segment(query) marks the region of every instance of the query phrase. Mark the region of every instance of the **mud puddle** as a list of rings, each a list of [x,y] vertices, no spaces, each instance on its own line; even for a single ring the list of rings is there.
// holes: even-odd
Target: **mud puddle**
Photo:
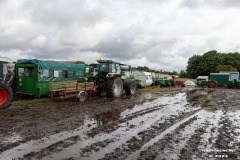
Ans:
[[[229,154],[230,158],[238,158],[239,152],[240,130],[239,124],[240,116],[240,95],[238,90],[230,90],[218,89],[214,90],[202,89],[184,89],[180,90],[174,90],[167,92],[156,92],[141,94],[135,97],[125,97],[111,101],[107,99],[93,105],[90,103],[84,103],[85,107],[79,110],[79,115],[74,115],[86,120],[78,121],[69,121],[68,118],[65,122],[72,126],[72,122],[78,125],[71,130],[63,131],[36,140],[32,140],[2,152],[0,156],[0,159],[10,159],[14,158],[19,159],[92,159],[170,159],[208,159],[212,156],[216,156],[216,153],[211,153],[203,152],[206,150],[227,149],[234,149],[235,154]],[[21,135],[16,132],[12,132],[13,134],[7,137],[3,143],[8,144],[12,142],[21,140]],[[20,135],[19,139],[10,137],[19,137],[16,135]],[[72,113],[72,110],[66,113]]]
[[[114,117],[113,121],[111,117],[95,116],[94,120],[85,120],[82,125],[74,130],[70,131],[66,131],[44,138],[34,141],[29,141],[11,149],[5,151],[1,153],[1,159],[10,159],[22,157],[31,158],[39,158],[39,155],[43,154],[43,149],[45,154],[47,146],[52,146],[77,135],[80,139],[71,145],[54,152],[48,151],[46,157],[41,157],[41,159],[60,159],[72,157],[80,157],[89,159],[102,158],[108,153],[112,152],[133,137],[138,137],[138,133],[149,129],[152,124],[159,123],[163,123],[180,114],[184,112],[189,112],[200,108],[190,106],[186,99],[186,93],[179,93],[172,95],[166,95],[162,96],[158,93],[155,94],[159,94],[159,98],[156,99],[150,102],[147,102],[141,105],[137,105],[131,109],[127,109],[121,113],[117,113],[112,115]],[[91,132],[92,129],[97,127],[102,124],[117,120],[117,119],[121,120],[116,129],[109,133],[100,133],[91,138],[86,135]],[[100,143],[104,143],[104,148],[98,147],[98,151],[90,149],[87,152],[85,148],[89,146],[96,146]],[[107,116],[110,116],[108,112]],[[117,115],[119,114],[119,118]],[[148,97],[150,99],[152,98]]]
[[[27,154],[33,152],[37,152],[44,148],[45,148],[58,142],[63,141],[69,138],[76,136],[80,136],[81,138],[85,138],[88,136],[85,134],[93,128],[96,127],[100,124],[98,120],[92,119],[94,120],[87,120],[83,121],[81,126],[71,131],[66,131],[56,134],[34,141],[30,141],[22,144],[9,150],[2,152],[0,156],[0,159],[15,159],[21,157],[22,157]],[[15,137],[7,138],[6,141],[1,142],[3,143],[13,143],[17,140],[15,139],[20,139],[22,138],[17,135],[17,137]]]
[[[45,157],[45,159],[49,159],[53,158],[58,159],[59,157],[64,158],[68,158],[70,152],[72,157],[77,157],[81,159],[99,159],[103,158],[107,154],[113,152],[124,144],[133,137],[138,137],[138,133],[142,132],[146,130],[149,130],[151,126],[157,123],[163,123],[168,121],[172,118],[182,113],[197,110],[200,108],[196,107],[192,107],[188,103],[186,99],[186,93],[180,93],[175,95],[167,96],[160,97],[155,100],[151,102],[148,102],[142,105],[137,105],[131,109],[127,109],[127,110],[121,113],[120,119],[122,120],[132,115],[136,115],[135,116],[123,123],[118,124],[118,128],[110,133],[106,134],[104,133],[100,133],[91,138],[86,139],[88,145],[82,141],[80,141],[73,145],[60,152],[52,154],[49,156]],[[103,148],[98,148],[97,150],[91,149],[92,148],[99,143],[107,141],[111,143],[105,144]],[[156,110],[152,110],[152,112],[146,112],[144,115],[138,113],[140,112],[152,109],[150,108],[157,108]],[[88,151],[84,148],[89,148]],[[82,150],[79,153],[79,149]]]

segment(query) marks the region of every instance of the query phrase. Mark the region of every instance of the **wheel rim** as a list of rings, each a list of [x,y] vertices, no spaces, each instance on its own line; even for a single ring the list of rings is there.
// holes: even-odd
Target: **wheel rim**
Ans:
[[[83,93],[82,93],[79,98],[80,102],[84,102],[86,99],[86,95]]]
[[[119,95],[121,90],[121,86],[120,82],[116,82],[114,85],[114,91],[115,95]]]
[[[0,96],[1,94],[0,99],[0,105],[4,104],[7,99],[7,93],[4,89],[0,88]]]
[[[212,88],[215,88],[215,83],[213,82],[211,82],[210,85]]]

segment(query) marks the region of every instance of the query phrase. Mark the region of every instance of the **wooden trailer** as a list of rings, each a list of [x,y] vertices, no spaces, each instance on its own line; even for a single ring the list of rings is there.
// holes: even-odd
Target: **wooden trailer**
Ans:
[[[93,95],[92,94],[96,91],[96,87],[94,86],[94,82],[76,82],[68,81],[66,82],[49,82],[49,97],[53,99],[59,99],[63,100],[67,98],[74,97],[76,97],[78,101],[82,102],[87,100],[87,96]]]

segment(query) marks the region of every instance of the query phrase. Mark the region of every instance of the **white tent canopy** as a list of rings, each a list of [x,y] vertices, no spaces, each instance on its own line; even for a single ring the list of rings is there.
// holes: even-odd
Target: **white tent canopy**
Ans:
[[[188,80],[187,81],[186,80],[184,84],[186,85],[184,86],[195,86],[195,83],[192,81]]]

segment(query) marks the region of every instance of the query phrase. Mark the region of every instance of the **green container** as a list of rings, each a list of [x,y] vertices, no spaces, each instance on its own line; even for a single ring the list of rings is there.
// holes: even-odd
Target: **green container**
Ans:
[[[210,78],[212,81],[216,81],[218,86],[227,86],[229,84],[230,76],[229,75],[231,74],[227,73],[210,73]]]
[[[84,79],[85,73],[85,64],[69,64],[60,62],[48,61],[42,61],[34,59],[33,60],[25,59],[23,60],[18,60],[18,61],[15,66],[15,92],[18,94],[25,94],[34,96],[39,97],[44,96],[48,96],[49,94],[49,82],[71,81],[76,81],[83,82],[86,80]]]

